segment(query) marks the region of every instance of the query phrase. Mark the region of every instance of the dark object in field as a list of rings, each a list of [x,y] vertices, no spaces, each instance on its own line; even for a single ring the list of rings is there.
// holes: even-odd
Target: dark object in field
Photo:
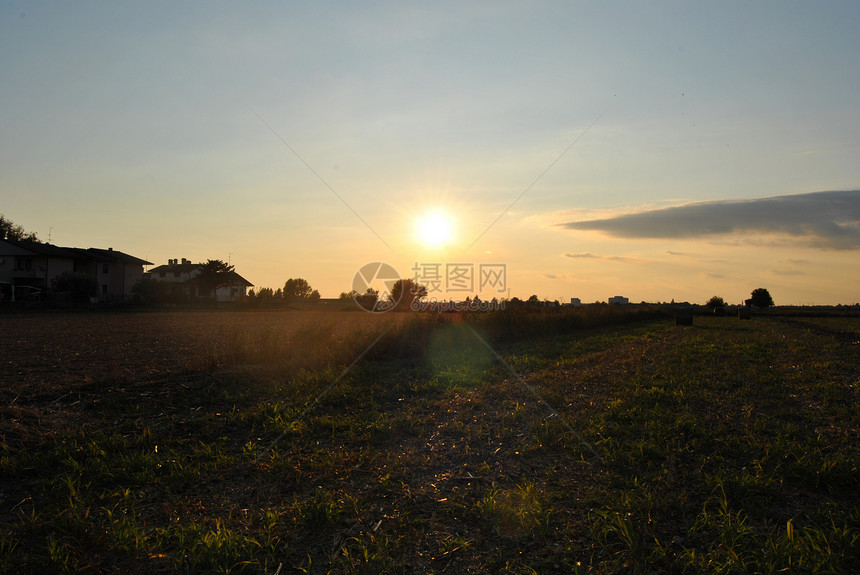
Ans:
[[[675,316],[675,321],[676,325],[693,325],[693,312],[692,307],[680,307],[676,309]]]
[[[713,315],[716,316],[721,317],[725,316],[725,308],[723,307],[715,307],[713,310]]]
[[[738,310],[738,318],[741,319],[751,319],[751,308],[747,306],[743,306],[745,307],[739,307]]]

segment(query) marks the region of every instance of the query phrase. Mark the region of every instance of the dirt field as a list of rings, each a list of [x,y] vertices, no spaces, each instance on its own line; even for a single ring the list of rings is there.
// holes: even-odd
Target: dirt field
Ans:
[[[54,313],[0,316],[0,440],[6,433],[8,441],[33,432],[45,433],[52,429],[75,424],[76,407],[85,395],[109,392],[120,394],[172,379],[177,381],[238,363],[274,363],[288,358],[292,349],[307,347],[308,337],[329,339],[338,335],[345,337],[370,330],[391,321],[391,317],[364,313],[272,311],[264,312],[194,312],[151,313]]]
[[[666,573],[856,572],[860,565],[860,508],[858,474],[860,428],[858,318],[699,317],[687,328],[662,317],[613,317],[614,323],[572,327],[554,316],[505,315],[496,332],[540,334],[494,341],[487,317],[445,322],[402,314],[268,312],[74,313],[0,317],[0,572],[231,573]]]

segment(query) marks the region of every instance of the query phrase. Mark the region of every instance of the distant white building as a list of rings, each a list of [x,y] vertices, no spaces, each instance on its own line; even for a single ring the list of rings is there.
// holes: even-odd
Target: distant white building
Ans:
[[[581,300],[580,298],[570,298],[570,305],[573,306],[580,306],[582,305]]]
[[[227,302],[238,301],[246,297],[247,288],[254,286],[234,271],[227,273],[222,276],[223,283],[215,287],[214,291],[207,291],[194,281],[201,273],[204,263],[195,263],[185,258],[180,259],[169,259],[167,265],[161,265],[149,271],[147,277],[153,280],[164,281],[171,284],[174,295],[190,298],[209,297],[214,296],[217,302]]]
[[[629,302],[628,298],[621,296],[613,296],[608,299],[608,303],[611,304],[628,304]]]

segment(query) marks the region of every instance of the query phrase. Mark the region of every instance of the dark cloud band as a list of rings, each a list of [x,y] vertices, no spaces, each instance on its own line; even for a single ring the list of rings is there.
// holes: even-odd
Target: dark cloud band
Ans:
[[[819,192],[749,200],[702,202],[597,220],[567,222],[556,225],[566,229],[600,231],[615,237],[667,239],[746,233],[780,234],[802,238],[815,247],[834,249],[851,249],[860,247],[860,190]]]

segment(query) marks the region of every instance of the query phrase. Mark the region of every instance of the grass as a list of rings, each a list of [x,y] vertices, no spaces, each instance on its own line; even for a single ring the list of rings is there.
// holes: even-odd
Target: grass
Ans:
[[[621,573],[851,573],[860,570],[860,500],[858,482],[860,351],[858,318],[761,316],[748,320],[697,316],[693,327],[681,327],[650,309],[628,315],[610,309],[576,313],[434,318],[341,313],[315,316],[298,312],[145,315],[124,318],[111,342],[119,350],[107,365],[92,367],[92,329],[110,329],[115,316],[0,318],[20,345],[48,351],[41,364],[19,354],[4,362],[5,423],[0,431],[0,569],[7,572],[384,573],[398,572]],[[190,333],[178,357],[146,331],[148,325],[186,326]],[[344,369],[380,335],[384,334],[360,362]],[[52,339],[65,337],[81,346],[61,346]],[[88,360],[72,366],[75,352]],[[148,353],[165,358],[161,368]]]

